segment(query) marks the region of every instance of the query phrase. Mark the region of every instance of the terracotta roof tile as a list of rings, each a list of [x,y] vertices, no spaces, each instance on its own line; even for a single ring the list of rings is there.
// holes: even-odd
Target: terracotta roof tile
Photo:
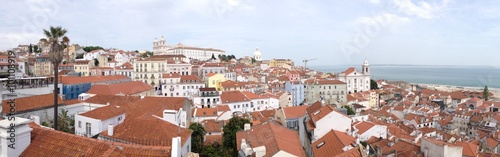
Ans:
[[[167,156],[171,156],[171,147],[161,146],[144,146],[127,144],[110,142],[66,133],[40,127],[36,124],[33,123],[29,125],[33,129],[31,132],[31,142],[27,148],[22,152],[21,157],[30,156],[150,156],[154,157]]]
[[[334,156],[342,153],[344,147],[349,146],[354,143],[355,143],[355,138],[350,136],[345,133],[339,131],[333,130],[332,130],[326,134],[322,137],[314,142],[311,145],[314,156]]]
[[[106,106],[95,109],[81,114],[79,115],[95,119],[102,120],[106,120],[110,118],[112,118],[125,113],[125,111],[121,106],[115,105],[108,105],[110,106]]]
[[[283,108],[283,112],[287,120],[288,119],[292,119],[301,117],[306,115],[307,110],[306,109],[310,106],[304,105],[303,106],[287,107]]]
[[[196,107],[195,112],[193,116],[200,117],[217,117],[218,115],[218,113],[217,108],[197,108]]]
[[[288,129],[280,125],[273,122],[267,122],[260,125],[252,126],[252,129],[247,131],[241,131],[237,132],[236,136],[237,142],[237,148],[241,148],[241,143],[242,139],[245,139],[247,143],[250,143],[250,146],[253,148],[261,146],[266,146],[266,155],[271,156],[277,153],[281,150],[296,156],[301,157],[306,157],[305,153],[301,145],[299,137],[298,132]]]
[[[212,119],[210,120],[205,120],[200,123],[202,123],[204,127],[206,132],[209,133],[213,133],[222,132],[223,124],[223,122],[220,122]]]
[[[172,138],[176,137],[179,135],[181,136],[182,144],[183,145],[191,135],[191,131],[184,128],[180,128],[176,125],[166,121],[160,118],[149,115],[145,115],[138,118],[127,120],[120,124],[114,127],[114,134],[110,137],[105,130],[99,135],[108,138],[112,138],[143,145],[166,146],[171,146]]]
[[[54,101],[54,94],[50,93],[52,94],[45,94],[26,97],[18,98],[15,99],[15,109],[17,113],[21,113],[27,111],[38,109],[48,108],[49,107],[53,107]],[[6,114],[10,113],[10,109],[11,109],[10,105],[9,100],[3,100],[2,103],[2,114]],[[61,97],[59,95],[58,100],[59,105],[65,104],[64,103]]]
[[[64,84],[72,84],[91,83],[96,83],[105,82],[113,80],[124,80],[122,81],[130,80],[130,78],[124,75],[110,75],[106,76],[87,76],[83,77],[69,76],[65,76],[61,77],[61,82]]]
[[[145,83],[141,81],[131,81],[129,82],[120,83],[112,84],[96,84],[92,85],[92,86],[87,93],[105,95],[115,95],[119,94],[130,95],[137,94],[148,91],[154,89],[152,86]]]
[[[237,102],[250,101],[250,99],[245,96],[242,92],[238,91],[224,91],[226,92],[222,92],[222,94],[220,96],[222,103],[232,103]]]

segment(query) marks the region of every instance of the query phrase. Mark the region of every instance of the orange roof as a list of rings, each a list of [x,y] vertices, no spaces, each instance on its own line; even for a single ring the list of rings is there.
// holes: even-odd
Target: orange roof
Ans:
[[[106,120],[117,116],[125,113],[125,111],[121,106],[115,105],[108,105],[110,106],[106,106],[95,109],[81,114],[79,115],[95,119],[102,120]]]
[[[360,122],[354,126],[354,127],[358,129],[358,130],[357,134],[361,135],[362,134],[370,129],[375,126],[375,124],[371,122],[365,121],[361,122]]]
[[[241,143],[243,138],[253,148],[261,146],[266,146],[266,156],[272,156],[280,151],[283,151],[299,157],[306,157],[305,153],[301,145],[299,137],[298,132],[288,129],[280,125],[273,122],[268,122],[258,125],[252,126],[252,129],[245,131],[240,131],[236,133],[237,144],[237,148],[241,148]]]
[[[219,112],[230,111],[230,109],[228,105],[217,105],[217,109]]]
[[[30,122],[29,126],[33,129],[31,132],[31,142],[28,146],[22,153],[20,156],[83,156],[136,156],[170,156],[171,147],[165,146],[148,146],[127,144],[115,142],[111,142],[84,137],[53,130],[47,128],[43,128],[36,124]]]
[[[488,138],[487,141],[487,145],[491,148],[496,148],[498,146],[499,142],[496,140],[492,138]]]
[[[202,80],[196,76],[194,75],[183,75],[181,76],[180,77],[180,81],[182,84],[185,80],[187,84],[188,83],[191,81],[192,82],[203,83],[203,80]]]
[[[180,78],[180,74],[178,73],[170,73],[166,74],[162,74],[162,78]]]
[[[349,67],[348,69],[344,71],[344,75],[345,73],[346,75],[351,73],[357,70],[353,67]]]
[[[314,142],[311,145],[314,156],[334,156],[342,153],[345,146],[348,146],[354,143],[355,143],[355,138],[350,136],[345,133],[339,131],[333,130],[332,130],[326,134],[322,137]]]
[[[326,116],[330,113],[335,112],[344,116],[350,118],[350,117],[340,112],[336,111],[333,107],[329,106],[321,106],[321,108],[320,109],[315,111],[311,113],[308,112],[309,116],[314,123],[315,123],[319,120]]]
[[[207,77],[211,77],[217,74],[218,73],[210,73],[206,74]]]
[[[95,94],[108,95],[115,95],[119,94],[130,95],[137,94],[154,89],[155,88],[141,81],[130,81],[132,82],[128,82],[113,84],[95,84],[91,87],[87,93]]]
[[[200,117],[208,117],[213,116],[217,117],[218,116],[217,109],[218,108],[196,108],[195,111],[195,115],[193,116]]]
[[[463,149],[462,148],[462,152],[463,156],[467,156],[474,157],[478,155],[479,146],[470,142],[465,142],[457,141],[456,143],[459,145],[461,145]]]
[[[330,84],[346,84],[346,83],[339,80],[319,80],[318,79],[317,84],[321,85]]]
[[[124,75],[110,75],[106,76],[87,76],[83,77],[67,76],[63,76],[60,81],[64,84],[72,84],[91,83],[97,83],[110,81],[115,80],[122,80],[127,81],[125,80],[130,80],[130,78]]]
[[[205,129],[205,130],[207,133],[222,132],[223,124],[224,123],[216,121],[213,119],[209,119],[211,120],[204,120],[201,122],[203,125]]]
[[[287,107],[283,108],[283,112],[286,119],[292,119],[301,117],[306,115],[306,109],[310,106],[305,105],[301,106]]]
[[[15,99],[15,109],[17,113],[27,112],[31,110],[41,109],[46,108],[53,107],[54,101],[54,94],[50,93],[50,94],[35,95],[33,96],[18,98]],[[2,103],[2,112],[4,115],[10,113],[10,109],[11,109],[10,105],[9,100],[3,100]],[[58,96],[58,102],[59,106],[63,104],[65,104],[60,96]]]
[[[245,96],[242,92],[238,91],[224,91],[226,92],[222,92],[221,96],[220,94],[220,98],[222,102],[223,103],[229,103],[238,102],[249,101],[250,99]]]
[[[176,137],[180,134],[183,145],[191,135],[191,131],[185,128],[180,128],[176,125],[151,115],[145,115],[140,117],[128,120],[126,120],[122,123],[114,127],[114,134],[111,136],[108,135],[106,131],[101,132],[100,135],[109,138],[117,139],[128,142],[145,145],[168,146],[172,146],[172,138]]]

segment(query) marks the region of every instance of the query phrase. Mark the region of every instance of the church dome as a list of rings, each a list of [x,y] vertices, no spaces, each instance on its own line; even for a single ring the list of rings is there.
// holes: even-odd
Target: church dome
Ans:
[[[253,55],[256,56],[261,56],[262,55],[258,48],[257,47]]]
[[[364,65],[369,65],[367,60],[365,60],[363,64]]]

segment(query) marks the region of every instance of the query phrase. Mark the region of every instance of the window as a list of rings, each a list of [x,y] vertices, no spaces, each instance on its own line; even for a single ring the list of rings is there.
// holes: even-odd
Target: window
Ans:
[[[91,136],[91,123],[88,123],[87,121],[86,126],[86,134],[87,136]]]
[[[78,128],[81,128],[81,121],[78,121]]]

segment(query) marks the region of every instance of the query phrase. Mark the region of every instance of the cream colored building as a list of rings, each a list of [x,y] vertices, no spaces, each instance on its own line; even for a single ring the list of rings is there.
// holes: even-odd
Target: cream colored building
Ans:
[[[76,73],[80,73],[81,76],[90,76],[90,68],[91,68],[94,66],[90,64],[93,64],[93,62],[89,60],[79,60],[74,63],[74,69]]]
[[[284,67],[286,63],[287,64],[291,66],[294,66],[294,62],[292,60],[288,59],[272,59],[271,61],[270,59],[269,66],[270,67]]]
[[[160,84],[160,79],[162,78],[162,74],[172,74],[176,73],[182,75],[191,75],[191,64],[178,60],[169,59],[165,58],[147,58],[142,60],[136,60],[133,65],[134,69],[134,74],[133,81],[141,81],[148,84],[155,86]]]
[[[33,68],[33,74],[36,76],[44,76],[53,75],[53,66],[49,59],[49,56],[47,55],[41,55],[43,56],[36,57]]]

